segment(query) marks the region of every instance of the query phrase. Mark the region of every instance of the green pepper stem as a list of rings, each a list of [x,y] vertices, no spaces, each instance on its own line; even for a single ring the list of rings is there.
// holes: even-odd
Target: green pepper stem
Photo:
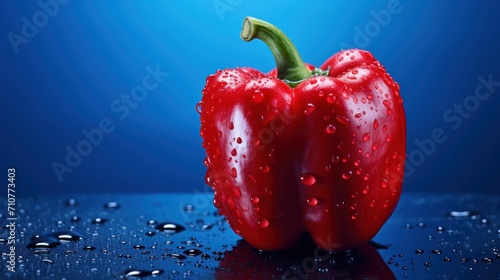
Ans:
[[[292,87],[297,86],[302,81],[312,76],[311,71],[306,67],[297,50],[291,41],[283,32],[273,25],[262,20],[251,17],[246,17],[244,20],[242,30],[240,35],[242,39],[248,42],[256,38],[262,40],[271,50],[276,62],[278,75],[278,78],[282,80]]]

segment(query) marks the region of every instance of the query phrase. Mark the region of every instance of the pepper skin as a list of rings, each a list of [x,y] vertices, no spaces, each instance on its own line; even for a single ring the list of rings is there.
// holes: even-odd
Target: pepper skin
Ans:
[[[292,248],[306,230],[321,249],[332,251],[347,250],[368,242],[373,238],[394,211],[401,193],[405,160],[406,126],[404,111],[398,85],[369,52],[357,49],[345,50],[333,55],[318,69],[304,63],[290,40],[272,24],[247,16],[244,23],[241,35],[244,40],[261,39],[271,48],[278,67],[267,75],[252,68],[221,69],[208,77],[199,104],[202,144],[206,151],[206,181],[214,190],[214,204],[227,219],[232,229],[254,247],[263,250],[280,250]]]

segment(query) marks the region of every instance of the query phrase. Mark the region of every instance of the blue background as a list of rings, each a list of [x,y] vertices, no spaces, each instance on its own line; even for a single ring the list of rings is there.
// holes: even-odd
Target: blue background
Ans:
[[[204,189],[204,155],[199,134],[199,117],[194,108],[200,99],[206,76],[222,68],[248,66],[267,71],[274,67],[274,60],[262,42],[245,43],[239,37],[243,17],[250,15],[274,23],[292,39],[305,61],[318,65],[344,46],[361,47],[372,52],[400,84],[406,108],[409,164],[415,168],[408,170],[404,185],[404,191],[468,191],[498,194],[498,143],[500,86],[494,87],[489,97],[474,104],[474,92],[479,83],[478,76],[500,82],[499,1],[493,1],[328,1],[253,1],[239,0],[203,1],[66,1],[44,0],[40,2],[9,0],[0,13],[1,80],[0,123],[1,130],[0,169],[6,178],[7,167],[16,167],[18,195],[94,192],[194,192]],[[81,131],[96,129],[103,118],[109,118],[115,128],[69,173],[64,173],[60,182],[53,169],[52,162],[64,164],[68,145],[74,149],[85,137]],[[140,84],[147,73],[146,66],[170,73],[124,118],[112,110],[111,104]],[[9,32],[22,36],[23,18],[40,25],[36,34],[16,47],[9,41]],[[434,129],[443,129],[447,140],[424,152],[414,141],[429,139]],[[442,115],[465,100],[474,108],[465,119],[452,111],[453,122]],[[390,18],[377,22],[377,15],[389,5],[399,5]],[[44,20],[40,3],[58,3],[58,8]]]

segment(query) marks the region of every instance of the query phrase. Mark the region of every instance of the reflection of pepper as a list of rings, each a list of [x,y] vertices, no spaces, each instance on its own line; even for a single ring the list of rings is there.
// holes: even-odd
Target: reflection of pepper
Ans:
[[[385,280],[396,279],[395,275],[384,261],[373,244],[369,243],[361,245],[356,249],[349,253],[345,253],[330,254],[315,247],[307,240],[302,239],[300,246],[295,247],[291,250],[284,252],[276,252],[272,253],[264,252],[258,252],[251,247],[247,242],[240,240],[232,250],[225,253],[224,257],[215,273],[216,279],[330,279],[383,279]]]
[[[207,156],[205,163],[207,167],[206,181],[215,191],[214,204],[227,218],[231,227],[254,247],[265,250],[278,250],[292,247],[304,231],[309,232],[315,243],[327,250],[346,250],[371,240],[394,210],[401,192],[405,154],[405,117],[398,86],[380,64],[369,52],[355,49],[342,51],[332,56],[318,69],[305,65],[290,40],[274,26],[255,18],[246,18],[241,35],[244,40],[261,39],[271,48],[278,67],[268,75],[251,68],[228,69],[209,76],[203,91],[201,117],[201,133]]]

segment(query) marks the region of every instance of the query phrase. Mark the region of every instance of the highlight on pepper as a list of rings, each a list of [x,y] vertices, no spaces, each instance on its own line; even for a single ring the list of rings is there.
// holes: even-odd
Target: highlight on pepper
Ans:
[[[244,20],[241,36],[244,41],[261,40],[268,46],[278,66],[267,74],[249,67],[220,70],[208,77],[198,107],[200,113],[202,145],[206,152],[206,183],[214,189],[214,204],[227,219],[232,229],[254,247],[263,250],[282,250],[292,248],[304,233],[308,233],[318,246],[329,251],[348,250],[368,242],[374,237],[395,209],[402,190],[406,142],[406,125],[404,109],[399,86],[370,52],[358,49],[343,50],[333,55],[318,67],[304,63],[296,48],[285,34],[270,23],[248,16]]]

